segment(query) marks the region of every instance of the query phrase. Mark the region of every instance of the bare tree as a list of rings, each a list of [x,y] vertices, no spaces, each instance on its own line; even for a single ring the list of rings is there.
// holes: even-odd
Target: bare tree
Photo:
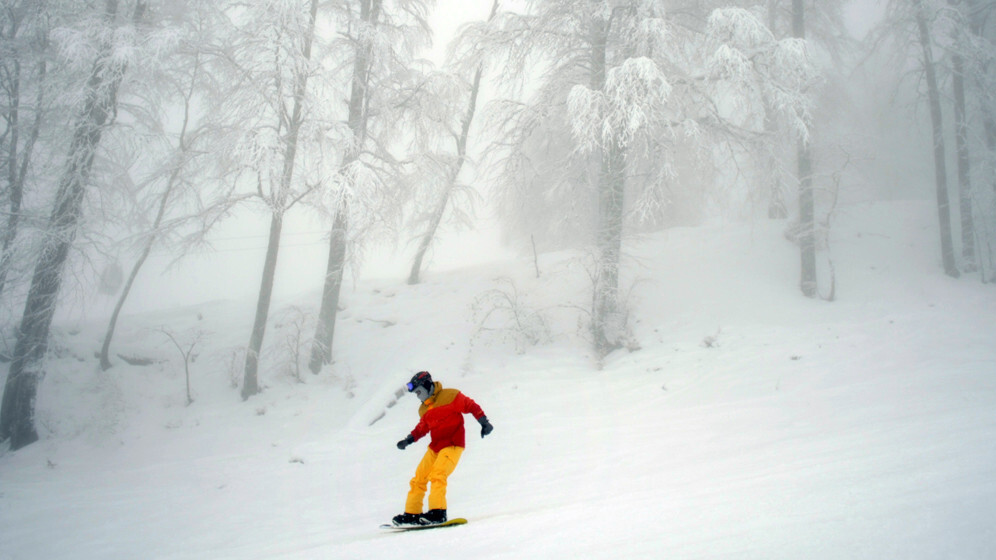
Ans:
[[[445,167],[442,189],[437,202],[428,215],[427,226],[421,236],[408,278],[408,284],[419,284],[424,257],[435,237],[458,183],[458,178],[467,160],[467,146],[470,134],[470,129],[476,113],[484,68],[483,63],[478,63],[473,79],[469,87],[469,95],[459,123],[459,129],[450,132],[455,145],[456,156],[455,161]],[[499,6],[498,0],[494,0],[488,20],[493,21]],[[467,55],[472,57],[473,51]]]
[[[204,333],[198,330],[183,336],[179,337],[171,331],[163,326],[160,330],[172,343],[177,350],[184,362],[185,385],[186,391],[186,405],[189,406],[194,402],[191,394],[190,375],[190,367],[192,362],[196,360],[195,348],[202,338]]]
[[[105,370],[111,368],[110,347],[122,310],[143,267],[154,248],[163,244],[171,234],[176,234],[191,223],[201,225],[188,236],[192,240],[201,239],[216,221],[211,217],[223,212],[235,201],[223,195],[204,206],[201,202],[217,182],[200,178],[196,183],[190,178],[194,171],[204,172],[203,166],[194,166],[210,152],[203,141],[209,126],[197,109],[201,97],[207,93],[204,50],[208,47],[213,20],[216,15],[211,1],[200,4],[188,4],[183,15],[184,35],[178,47],[172,54],[157,83],[149,86],[158,90],[156,95],[146,96],[144,109],[150,130],[148,134],[161,142],[161,160],[154,163],[151,171],[139,186],[140,190],[151,191],[147,197],[136,197],[137,212],[154,211],[151,221],[141,233],[138,254],[126,278],[111,316],[100,352],[101,367]],[[181,111],[179,130],[174,133],[167,132],[175,113],[167,109],[171,105],[178,106]]]

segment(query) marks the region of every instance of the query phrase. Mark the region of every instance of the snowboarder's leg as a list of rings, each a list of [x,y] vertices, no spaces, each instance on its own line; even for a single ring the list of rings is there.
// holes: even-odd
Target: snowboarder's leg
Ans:
[[[416,469],[415,475],[410,482],[410,490],[407,497],[405,509],[405,513],[414,514],[418,514],[422,513],[423,503],[424,498],[430,478],[430,473],[437,458],[437,453],[431,449],[427,449],[425,454]]]
[[[431,466],[428,478],[431,483],[431,489],[429,495],[429,510],[447,510],[446,495],[447,481],[448,477],[455,469],[464,449],[461,447],[448,447],[441,450]]]

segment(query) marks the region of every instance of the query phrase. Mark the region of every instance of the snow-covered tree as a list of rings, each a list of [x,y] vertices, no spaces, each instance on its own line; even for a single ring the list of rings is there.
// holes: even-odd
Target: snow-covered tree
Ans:
[[[922,54],[922,63],[927,85],[927,92],[933,132],[935,175],[937,199],[941,236],[942,254],[945,272],[951,277],[958,277],[959,273],[954,254],[951,225],[944,132],[940,90],[935,63],[933,40],[930,24],[933,18],[926,8],[923,0],[912,0],[912,17],[916,25],[918,38]]]
[[[892,38],[899,52],[916,49],[919,65],[926,87],[926,97],[931,121],[935,187],[942,261],[945,273],[953,277],[960,277],[953,240],[947,165],[945,131],[943,117],[941,85],[938,69],[935,41],[938,35],[935,29],[938,4],[933,0],[892,0],[888,7],[888,15],[879,32],[882,36]]]
[[[996,280],[993,263],[996,258],[996,160],[996,40],[996,4],[979,0],[960,2],[949,0],[950,42],[951,76],[953,94],[962,240],[963,268],[972,272],[979,265],[984,280]],[[982,218],[976,223],[975,216]]]
[[[978,201],[977,207],[984,220],[978,229],[982,243],[979,249],[980,263],[984,280],[996,282],[996,3],[982,0],[968,0],[960,10],[961,21],[968,29],[967,37],[962,34],[962,43],[966,46],[964,55],[967,87],[971,90],[969,111],[975,110],[978,118],[970,116],[965,119],[969,122],[982,122],[966,131],[972,140],[981,136],[982,142],[968,142],[979,147],[979,151],[970,155],[970,159],[982,163],[972,168],[978,170],[973,199]],[[988,272],[983,268],[988,264]]]
[[[219,139],[229,171],[229,180],[250,183],[269,216],[269,234],[254,322],[246,353],[242,391],[243,400],[259,392],[258,365],[270,308],[285,213],[318,185],[317,179],[301,168],[316,163],[305,159],[320,152],[329,128],[328,113],[316,92],[321,90],[321,66],[315,55],[325,50],[317,30],[320,0],[276,0],[263,3],[233,2],[225,8],[230,24],[215,59],[217,65],[213,67],[229,84],[214,112],[220,132]]]
[[[569,237],[591,232],[595,252],[590,330],[599,356],[627,343],[626,310],[620,301],[619,280],[624,224],[628,221],[658,219],[666,209],[672,189],[690,177],[681,177],[684,166],[694,167],[696,154],[704,154],[717,142],[739,141],[755,136],[748,124],[763,117],[762,97],[766,95],[798,132],[805,134],[808,103],[802,92],[813,77],[802,40],[777,40],[754,13],[738,8],[715,9],[703,23],[697,10],[670,10],[672,3],[659,1],[589,1],[581,3],[562,0],[532,3],[527,14],[506,13],[498,19],[492,34],[492,48],[504,51],[510,75],[519,74],[539,81],[527,102],[511,100],[498,103],[496,121],[503,134],[491,151],[500,155],[497,169],[504,206],[510,215],[531,204],[537,217],[554,224],[571,224]]]
[[[802,134],[799,139],[798,150],[799,207],[800,252],[801,260],[800,289],[806,297],[814,298],[818,292],[816,268],[816,238],[815,201],[813,183],[813,156],[808,134]],[[793,37],[802,40],[806,38],[805,8],[802,0],[793,0]]]
[[[969,0],[965,16],[972,36],[969,52],[971,80],[978,104],[978,109],[982,117],[983,129],[982,133],[988,153],[984,159],[987,163],[986,168],[986,181],[996,194],[996,4],[983,0]]]
[[[815,297],[818,292],[816,256],[820,235],[817,213],[820,192],[817,148],[822,136],[828,136],[829,123],[818,122],[820,112],[827,114],[826,109],[818,106],[825,100],[819,93],[826,88],[823,83],[811,83],[807,93],[814,101],[806,133],[801,135],[780,121],[773,99],[763,95],[764,115],[764,139],[757,154],[766,159],[755,165],[759,184],[755,190],[758,198],[767,203],[769,218],[787,218],[790,213],[790,193],[797,193],[797,222],[791,225],[790,234],[799,241],[801,257],[800,289],[808,297]],[[850,52],[851,41],[844,26],[843,7],[847,0],[768,0],[756,11],[759,17],[763,16],[767,26],[777,39],[792,37],[805,41],[809,52],[820,75],[820,82],[834,80],[841,83],[845,56]],[[748,9],[750,2],[737,2]]]
[[[43,374],[50,327],[55,312],[66,263],[82,218],[83,199],[89,186],[95,155],[106,127],[112,122],[117,104],[117,93],[129,64],[137,51],[134,47],[147,5],[145,1],[139,0],[133,4],[116,0],[106,0],[102,10],[87,31],[93,40],[90,70],[81,91],[69,133],[71,140],[55,200],[46,228],[44,242],[37,259],[17,337],[13,358],[5,385],[0,418],[0,439],[10,440],[11,449],[21,448],[37,440],[34,411],[38,383]]]
[[[370,231],[388,219],[400,206],[393,201],[396,185],[402,184],[400,165],[395,151],[399,136],[398,123],[415,99],[410,94],[412,81],[419,81],[411,69],[414,57],[429,41],[427,22],[429,0],[344,0],[336,14],[335,25],[340,35],[334,47],[341,83],[345,83],[348,94],[334,97],[345,100],[345,105],[332,105],[346,117],[335,125],[342,138],[341,149],[335,151],[328,161],[335,162],[335,171],[329,175],[324,202],[325,210],[331,217],[329,251],[322,296],[308,369],[317,374],[332,358],[332,347],[343,275],[349,256],[349,248]]]
[[[0,6],[0,105],[3,109],[0,130],[0,201],[3,205],[0,214],[0,302],[6,307],[15,305],[12,297],[5,301],[6,289],[13,269],[30,268],[24,264],[30,254],[27,243],[15,244],[29,211],[25,204],[25,190],[29,188],[29,179],[38,167],[36,162],[39,145],[48,143],[43,134],[52,127],[46,127],[55,108],[58,94],[55,90],[51,60],[53,53],[51,34],[54,26],[61,25],[58,3],[33,0],[3,0]]]
[[[951,32],[951,51],[950,55],[951,67],[952,100],[954,108],[954,133],[961,228],[963,269],[967,272],[976,271],[975,256],[975,235],[971,191],[971,160],[969,152],[969,136],[965,87],[966,67],[964,53],[966,49],[967,28],[954,0],[949,0],[949,4],[955,7],[953,28]]]

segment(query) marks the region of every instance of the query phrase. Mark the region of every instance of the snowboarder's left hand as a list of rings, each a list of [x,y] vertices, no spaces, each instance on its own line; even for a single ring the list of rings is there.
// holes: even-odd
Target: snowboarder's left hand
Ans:
[[[489,434],[493,431],[493,427],[488,420],[486,416],[483,416],[478,420],[481,425],[481,437],[483,438]]]

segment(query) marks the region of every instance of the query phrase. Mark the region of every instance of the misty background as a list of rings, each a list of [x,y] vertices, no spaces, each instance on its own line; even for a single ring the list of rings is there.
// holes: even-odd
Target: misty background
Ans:
[[[930,197],[932,193],[930,150],[929,118],[920,98],[914,51],[906,52],[897,67],[894,52],[880,44],[887,2],[853,1],[835,4],[828,12],[839,10],[834,48],[841,51],[830,82],[820,85],[826,92],[821,104],[833,107],[833,130],[852,157],[842,195],[855,199]],[[127,305],[133,311],[165,308],[219,298],[255,295],[266,245],[266,220],[253,211],[242,209],[214,225],[204,238],[208,245],[184,250],[182,260],[165,248],[155,247]],[[486,174],[470,168],[462,174],[481,195],[471,229],[444,223],[430,251],[430,265],[443,269],[508,249],[492,210],[491,182]],[[327,225],[314,212],[302,209],[289,213],[286,220],[276,292],[285,296],[319,284],[327,255]],[[104,246],[77,260],[72,287],[66,287],[59,313],[63,319],[108,315],[114,304],[113,294],[98,294],[99,276],[107,266],[126,266],[128,262],[123,242],[104,241]],[[487,19],[491,1],[438,1],[427,13],[433,43],[415,53],[441,68],[447,67],[447,46],[464,24]],[[403,275],[413,252],[410,240],[399,231],[392,239],[366,242],[355,275]],[[59,13],[47,3],[11,2],[6,17],[30,17],[31,8]],[[59,26],[69,26],[88,15],[80,4],[61,10]],[[488,148],[488,132],[475,132],[473,160],[479,161]],[[483,106],[495,95],[496,70],[485,76]],[[21,312],[16,298],[5,297],[8,315],[12,320]],[[525,10],[525,3],[505,2],[502,9]],[[744,209],[732,204],[725,212],[739,217]],[[788,2],[769,2],[773,9],[788,10]],[[763,12],[764,7],[752,2],[743,4]],[[214,269],[226,271],[219,282]],[[129,172],[140,177],[141,168]],[[23,48],[13,52],[27,56]]]

